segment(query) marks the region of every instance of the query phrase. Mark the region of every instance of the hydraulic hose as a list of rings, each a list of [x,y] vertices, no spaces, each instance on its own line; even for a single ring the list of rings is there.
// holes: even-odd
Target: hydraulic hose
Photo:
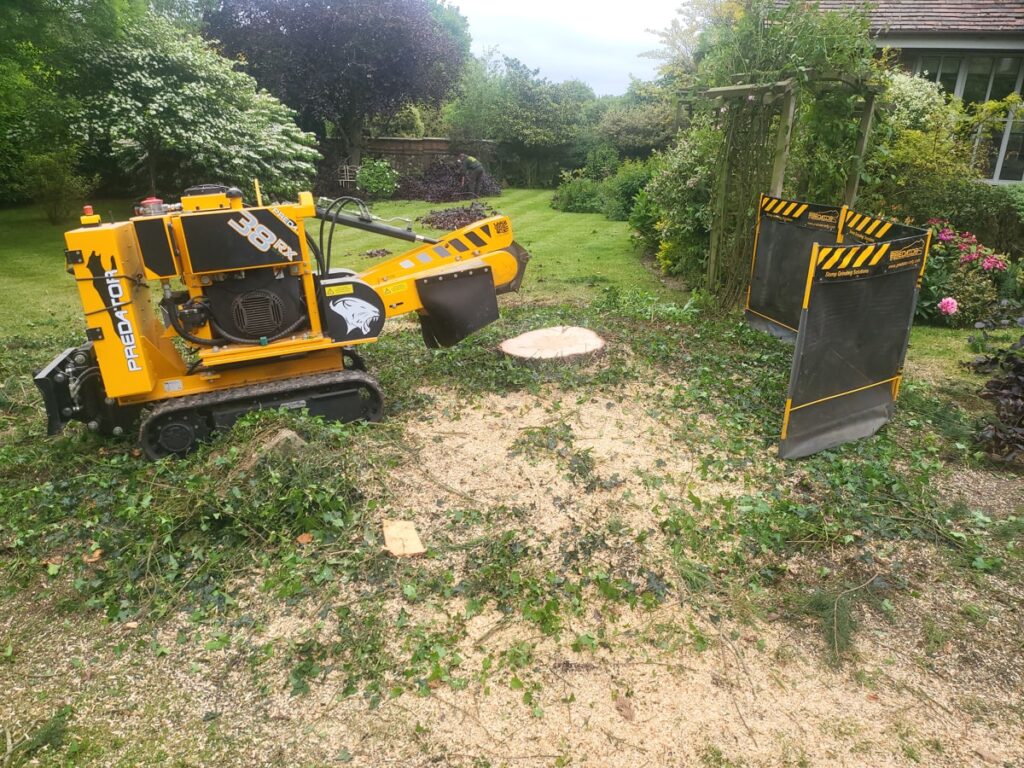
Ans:
[[[317,207],[315,217],[342,225],[411,242],[435,244],[438,240],[421,235],[411,230],[392,226],[372,219],[355,216],[337,211]]]

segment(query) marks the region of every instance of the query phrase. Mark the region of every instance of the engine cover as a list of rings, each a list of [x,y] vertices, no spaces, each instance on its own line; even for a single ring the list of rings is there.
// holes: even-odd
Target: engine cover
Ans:
[[[264,339],[271,340],[290,331],[296,331],[304,325],[301,320],[308,318],[304,300],[301,281],[298,277],[270,269],[258,269],[232,275],[207,287],[205,291],[213,321],[217,329],[230,336],[254,342]]]

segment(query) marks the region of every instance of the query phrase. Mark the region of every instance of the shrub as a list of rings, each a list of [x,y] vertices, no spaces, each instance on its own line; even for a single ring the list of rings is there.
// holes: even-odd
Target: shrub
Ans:
[[[977,372],[992,374],[981,394],[993,403],[995,414],[978,432],[975,439],[993,457],[1008,461],[1024,458],[1024,334],[1003,348],[991,349],[990,342],[995,338],[1000,338],[1006,330],[1024,328],[1024,302],[1003,299],[992,315],[974,325],[981,333],[970,337],[972,348],[988,353],[974,359],[969,366]]]
[[[362,162],[356,177],[356,185],[360,190],[378,198],[387,198],[392,196],[398,187],[399,173],[384,159],[375,159]]]
[[[1024,183],[1003,185],[998,188],[1006,197],[1008,203],[1019,218],[1024,219]]]
[[[586,158],[586,163],[583,170],[583,175],[594,180],[601,181],[615,174],[621,163],[618,153],[612,146],[602,145],[588,151]]]
[[[42,206],[49,223],[56,224],[69,217],[76,205],[80,204],[96,184],[96,180],[83,177],[76,172],[77,152],[71,147],[50,152],[29,155],[22,166],[22,188],[25,195]]]
[[[633,231],[631,238],[633,244],[641,249],[645,254],[652,255],[656,253],[659,245],[658,210],[645,187],[638,192],[629,219],[629,223]]]
[[[654,210],[641,212],[647,221],[655,219],[658,232],[657,257],[660,265],[667,274],[681,275],[692,286],[699,286],[703,280],[709,242],[711,213],[710,204],[713,181],[713,166],[719,153],[723,135],[714,128],[710,115],[696,115],[689,131],[681,135],[678,143],[661,158],[646,188],[645,206],[649,204]]]
[[[635,204],[636,195],[644,188],[650,178],[650,169],[647,163],[638,161],[627,161],[618,167],[617,171],[602,182],[600,193],[601,197],[601,211],[611,220],[628,220]]]
[[[865,163],[864,179],[857,207],[920,223],[936,217],[948,222],[955,228],[975,232],[984,242],[1001,251],[1019,255],[1024,237],[1023,210],[1015,204],[1024,194],[1012,189],[980,182],[983,161],[994,129],[1001,130],[1002,124],[997,118],[1008,110],[1017,97],[965,108],[958,100],[947,100],[935,83],[900,73],[889,74],[885,99],[892,107],[881,114],[880,125]]]
[[[583,176],[577,171],[563,172],[562,179],[551,200],[551,206],[557,210],[578,213],[598,213],[602,210],[601,184],[593,179]]]
[[[932,222],[932,244],[916,312],[918,318],[927,322],[943,321],[955,327],[966,327],[974,324],[987,315],[999,297],[1000,287],[1006,283],[1005,276],[1009,266],[1008,258],[980,244],[976,236],[969,232],[958,232],[947,222],[936,220]]]

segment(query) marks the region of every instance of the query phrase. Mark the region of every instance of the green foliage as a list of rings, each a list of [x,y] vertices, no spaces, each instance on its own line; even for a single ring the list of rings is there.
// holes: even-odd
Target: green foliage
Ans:
[[[659,212],[650,195],[646,187],[638,192],[635,199],[634,206],[629,218],[629,223],[632,230],[631,235],[631,242],[646,255],[654,255],[659,247],[660,237],[658,228]]]
[[[901,73],[887,75],[885,99],[893,108],[881,113],[872,146],[866,159],[858,206],[890,217],[922,223],[934,218],[943,219],[956,228],[976,233],[987,243],[1001,250],[1019,252],[1024,226],[1020,212],[1015,208],[1012,190],[979,182],[981,165],[988,156],[995,129],[1001,132],[1000,120],[1020,97],[1011,96],[1001,101],[965,107],[958,100],[945,98],[936,84]]]
[[[394,194],[398,186],[400,175],[389,163],[386,159],[375,159],[365,161],[361,164],[356,177],[356,184],[359,189],[377,198],[387,198]]]
[[[868,19],[864,12],[827,12],[801,2],[791,2],[783,6],[764,0],[742,3],[730,0],[720,4],[719,13],[709,19],[699,39],[697,78],[703,85],[718,86],[731,84],[733,76],[740,73],[752,73],[758,82],[771,82],[781,79],[782,75],[812,68],[822,71],[839,71],[849,75],[865,74],[874,55],[874,46],[868,34]]]
[[[666,70],[685,80],[696,63],[693,78],[698,86],[711,87],[734,84],[737,74],[752,83],[773,83],[792,76],[797,82],[799,111],[791,149],[790,174],[794,188],[810,199],[834,199],[841,194],[857,128],[855,116],[856,94],[842,88],[819,94],[808,73],[838,71],[854,78],[868,74],[875,50],[868,34],[867,16],[860,12],[828,12],[798,1],[783,6],[764,0],[745,3],[727,2],[700,5],[688,11],[689,26],[679,22],[662,35],[669,61]],[[666,272],[682,275],[693,286],[705,285],[726,303],[738,296],[746,279],[757,196],[764,191],[772,163],[779,99],[766,104],[753,95],[747,100],[735,99],[719,109],[703,103],[649,186],[647,202],[656,206],[660,241],[657,258]]]
[[[299,4],[284,0],[223,0],[205,19],[207,36],[220,42],[225,53],[246,63],[247,69],[260,85],[297,111],[302,127],[325,137],[328,123],[334,126],[335,136],[344,143],[346,155],[360,146],[363,126],[373,120],[388,120],[412,103],[437,107],[449,96],[458,81],[469,52],[468,24],[456,7],[434,0],[382,0],[370,7],[359,0],[320,0]]]
[[[649,181],[651,174],[650,164],[646,162],[628,160],[619,166],[615,173],[602,182],[600,191],[601,211],[610,220],[628,220],[634,207],[637,195]]]
[[[269,195],[288,198],[310,183],[318,154],[313,147],[313,136],[299,130],[292,119],[294,113],[266,92],[257,90],[252,78],[233,69],[231,63],[212,50],[200,37],[180,31],[162,17],[150,16],[128,28],[122,41],[93,49],[78,85],[89,152],[101,155],[113,153],[124,171],[143,177],[151,192],[162,188],[173,192],[198,181],[217,181],[247,188],[256,177]]]
[[[551,207],[564,212],[577,213],[597,213],[602,211],[602,186],[600,182],[576,172],[563,172],[561,182],[551,199]]]
[[[108,44],[120,37],[124,24],[139,14],[140,4],[121,0],[98,0],[84,4],[73,0],[19,0],[0,4],[0,202],[19,202],[32,197],[22,182],[28,157],[49,155],[80,141],[76,131],[76,107],[73,81],[83,62],[82,52],[97,44]],[[38,158],[31,163],[38,169]]]
[[[3,764],[4,768],[20,768],[24,766],[38,764],[35,760],[50,751],[56,751],[65,745],[68,728],[68,721],[73,715],[73,708],[68,705],[57,709],[52,716],[37,727],[32,733],[17,741],[12,741],[10,733],[6,732],[5,754]]]
[[[21,485],[19,492],[5,494],[0,534],[13,543],[14,552],[24,554],[23,567],[35,570],[47,551],[67,551],[69,555],[54,574],[70,576],[82,600],[116,620],[131,616],[144,607],[157,612],[182,597],[199,610],[216,612],[231,602],[225,583],[253,560],[253,553],[289,548],[297,534],[313,530],[325,541],[346,541],[355,534],[360,507],[351,474],[337,463],[337,451],[322,451],[304,455],[243,455],[238,446],[288,420],[263,414],[252,418],[233,432],[232,444],[221,450],[205,450],[185,461],[150,465],[122,451],[98,460],[89,441],[65,444],[63,451],[44,448],[33,458],[15,446],[0,448],[0,459],[7,468],[6,486]],[[289,424],[308,436],[331,442],[352,443],[352,428],[292,420]],[[73,467],[99,460],[102,472],[52,473],[52,466]],[[41,474],[47,478],[34,485],[25,485]],[[107,473],[116,473],[121,480],[111,484]],[[95,559],[82,555],[99,552]]]
[[[1001,185],[999,188],[1006,196],[1010,204],[1020,219],[1024,220],[1024,183]]]
[[[647,162],[630,160],[620,163],[614,149],[603,147],[590,151],[586,167],[578,170],[562,172],[560,184],[552,198],[551,204],[554,209],[576,213],[602,213],[610,220],[625,221],[629,219],[637,197],[650,178],[652,165]]]
[[[460,87],[459,96],[444,110],[450,137],[461,143],[490,139],[497,142],[496,174],[515,185],[548,186],[557,178],[559,167],[580,165],[575,158],[586,127],[587,105],[595,100],[594,91],[579,81],[552,83],[516,59],[505,57],[500,60],[489,58],[469,66]]]
[[[642,158],[647,156],[653,151],[664,149],[669,145],[675,134],[674,110],[666,97],[646,104],[635,104],[627,102],[620,102],[613,105],[603,114],[597,127],[598,133],[620,153],[626,156]]]
[[[77,205],[81,205],[85,198],[96,185],[96,179],[88,179],[75,171],[79,153],[73,146],[49,152],[29,155],[25,158],[21,172],[21,182],[23,193],[42,207],[51,224],[56,224],[67,218]]]
[[[909,130],[926,131],[930,129],[937,117],[942,115],[947,109],[947,99],[942,88],[938,83],[919,77],[915,77],[901,71],[887,72],[885,87],[886,110],[878,115],[891,129],[904,131]]]
[[[681,134],[675,147],[666,153],[647,186],[645,206],[649,205],[652,211],[641,209],[648,223],[654,219],[657,232],[657,256],[659,264],[667,274],[682,275],[692,286],[701,284],[706,262],[711,222],[711,203],[716,159],[723,144],[722,133],[716,129],[711,115],[701,113],[696,115],[689,130]],[[648,244],[654,239],[649,229],[640,236]]]
[[[583,175],[594,180],[602,181],[615,173],[621,164],[619,155],[615,148],[608,145],[602,144],[588,151],[583,169]]]
[[[845,590],[837,594],[819,589],[795,600],[797,610],[816,620],[819,624],[827,645],[829,658],[834,663],[838,663],[853,646],[853,637],[857,624],[853,614],[854,592]]]
[[[390,119],[382,123],[384,129],[379,131],[379,135],[421,138],[426,135],[425,123],[420,108],[415,105],[411,104],[404,107]]]

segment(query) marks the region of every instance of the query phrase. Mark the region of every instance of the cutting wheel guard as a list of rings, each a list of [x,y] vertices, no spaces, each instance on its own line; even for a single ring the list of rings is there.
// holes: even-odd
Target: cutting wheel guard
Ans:
[[[453,346],[474,332],[497,320],[500,316],[490,266],[482,266],[461,271],[416,279],[416,286],[424,308],[420,315],[421,327],[425,344],[430,348],[447,347]]]

